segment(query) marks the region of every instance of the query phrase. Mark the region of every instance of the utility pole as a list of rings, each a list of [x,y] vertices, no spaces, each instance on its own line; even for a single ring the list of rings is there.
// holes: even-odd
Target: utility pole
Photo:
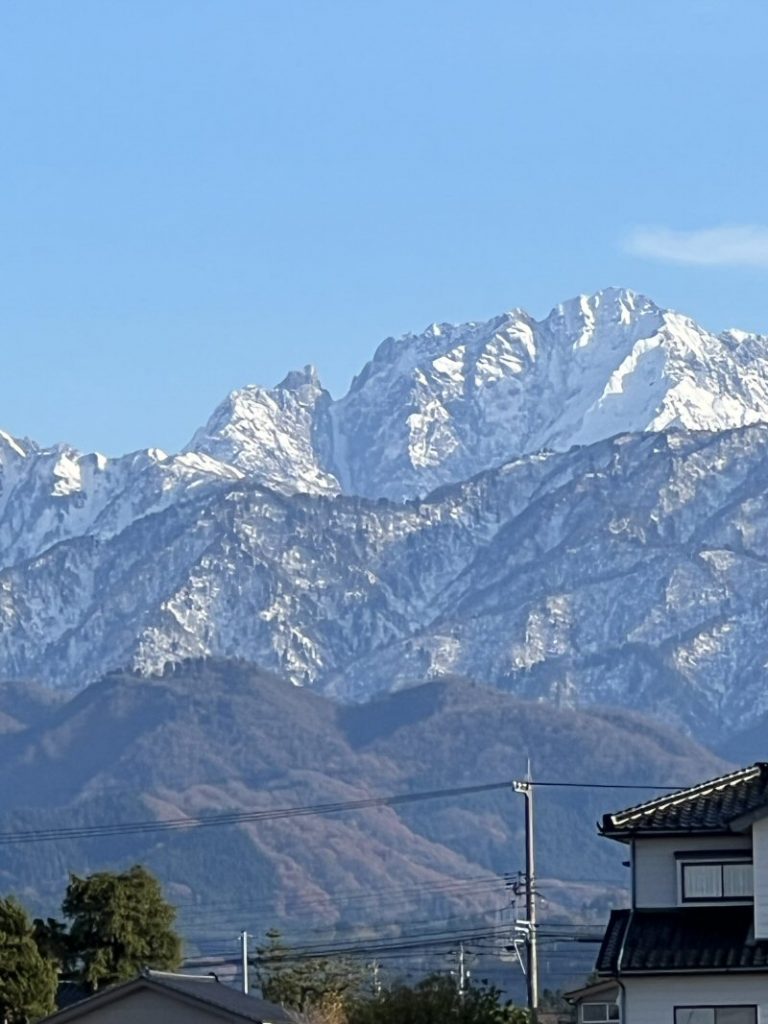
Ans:
[[[374,959],[371,965],[372,973],[372,986],[373,994],[376,998],[381,995],[382,987],[380,977],[380,965],[378,961]]]
[[[244,994],[249,994],[249,978],[248,955],[248,934],[246,930],[242,930],[240,934],[242,963],[242,990]]]
[[[467,986],[467,981],[469,974],[466,968],[466,961],[464,944],[462,941],[459,946],[458,965],[458,985],[460,998],[463,999],[465,995]]]
[[[526,850],[525,886],[526,902],[526,926],[527,968],[526,977],[528,996],[528,1005],[532,1024],[538,1024],[538,958],[536,924],[536,889],[533,807],[533,783],[529,760],[526,780],[513,782],[514,791],[520,793],[525,797],[525,828]]]
[[[450,973],[456,980],[457,991],[461,1001],[466,994],[471,971],[467,970],[467,957],[463,941],[459,943],[459,949],[448,954],[452,958],[456,955],[456,969],[451,968]]]

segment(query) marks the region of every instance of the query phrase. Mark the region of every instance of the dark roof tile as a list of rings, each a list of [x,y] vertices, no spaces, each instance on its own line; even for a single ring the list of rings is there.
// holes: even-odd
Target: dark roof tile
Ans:
[[[619,958],[622,942],[630,914],[630,910],[613,910],[611,914],[607,928],[597,957],[596,966],[597,973],[615,973]]]
[[[759,762],[750,766],[695,786],[653,799],[619,812],[605,815],[600,828],[601,833],[620,839],[643,833],[729,832],[733,821],[768,807],[768,763]]]
[[[753,907],[690,908],[659,911],[653,910],[613,911],[597,960],[597,971],[604,974],[657,973],[684,971],[768,971],[768,940],[755,940],[753,930]]]

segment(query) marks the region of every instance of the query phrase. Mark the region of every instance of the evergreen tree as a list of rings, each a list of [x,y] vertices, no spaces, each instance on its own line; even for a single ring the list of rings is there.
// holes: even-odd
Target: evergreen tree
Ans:
[[[25,910],[13,897],[0,900],[0,1020],[5,1024],[26,1024],[53,1012],[57,981],[56,966],[42,956],[33,936],[33,927]]]
[[[66,925],[56,919],[49,917],[45,920],[38,918],[34,920],[32,933],[35,942],[42,956],[53,963],[57,968],[60,978],[69,978],[73,968],[70,938]]]
[[[173,969],[179,966],[181,959],[181,940],[172,927],[176,911],[164,899],[160,885],[156,878],[143,867],[138,865],[122,873],[101,872],[82,878],[72,874],[61,909],[70,922],[68,948],[76,966],[75,977],[93,990],[135,977],[142,968]]]

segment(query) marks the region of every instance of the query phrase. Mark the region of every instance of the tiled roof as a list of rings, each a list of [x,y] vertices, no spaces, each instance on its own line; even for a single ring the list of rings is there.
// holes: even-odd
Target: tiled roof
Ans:
[[[700,832],[717,833],[728,832],[736,819],[765,808],[768,813],[768,763],[758,762],[750,766],[698,785],[659,797],[616,813],[605,815],[599,830],[603,833],[619,839],[642,833],[678,833]]]
[[[755,941],[753,931],[753,907],[688,908],[673,910],[630,910],[613,911],[597,960],[597,971],[604,974],[657,973],[688,971],[768,971],[768,940]]]
[[[599,951],[596,963],[596,969],[598,973],[604,973],[613,974],[617,973],[622,942],[630,915],[630,910],[613,910]]]

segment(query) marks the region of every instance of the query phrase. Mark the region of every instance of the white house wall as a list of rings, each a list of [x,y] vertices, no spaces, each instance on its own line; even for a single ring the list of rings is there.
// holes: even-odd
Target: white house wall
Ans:
[[[668,977],[624,978],[625,998],[623,1024],[674,1024],[674,1006],[758,1005],[758,1024],[768,1024],[768,974],[760,975],[693,975]]]
[[[754,823],[753,828],[754,896],[755,918],[755,937],[759,939],[768,939],[768,818],[764,818]]]
[[[739,835],[724,837],[694,837],[638,839],[635,843],[634,888],[635,906],[639,908],[671,908],[678,905],[678,882],[676,853],[684,852],[729,851],[751,850],[750,836]],[[766,892],[766,914],[768,914],[768,831],[765,838],[766,872],[765,878]]]

